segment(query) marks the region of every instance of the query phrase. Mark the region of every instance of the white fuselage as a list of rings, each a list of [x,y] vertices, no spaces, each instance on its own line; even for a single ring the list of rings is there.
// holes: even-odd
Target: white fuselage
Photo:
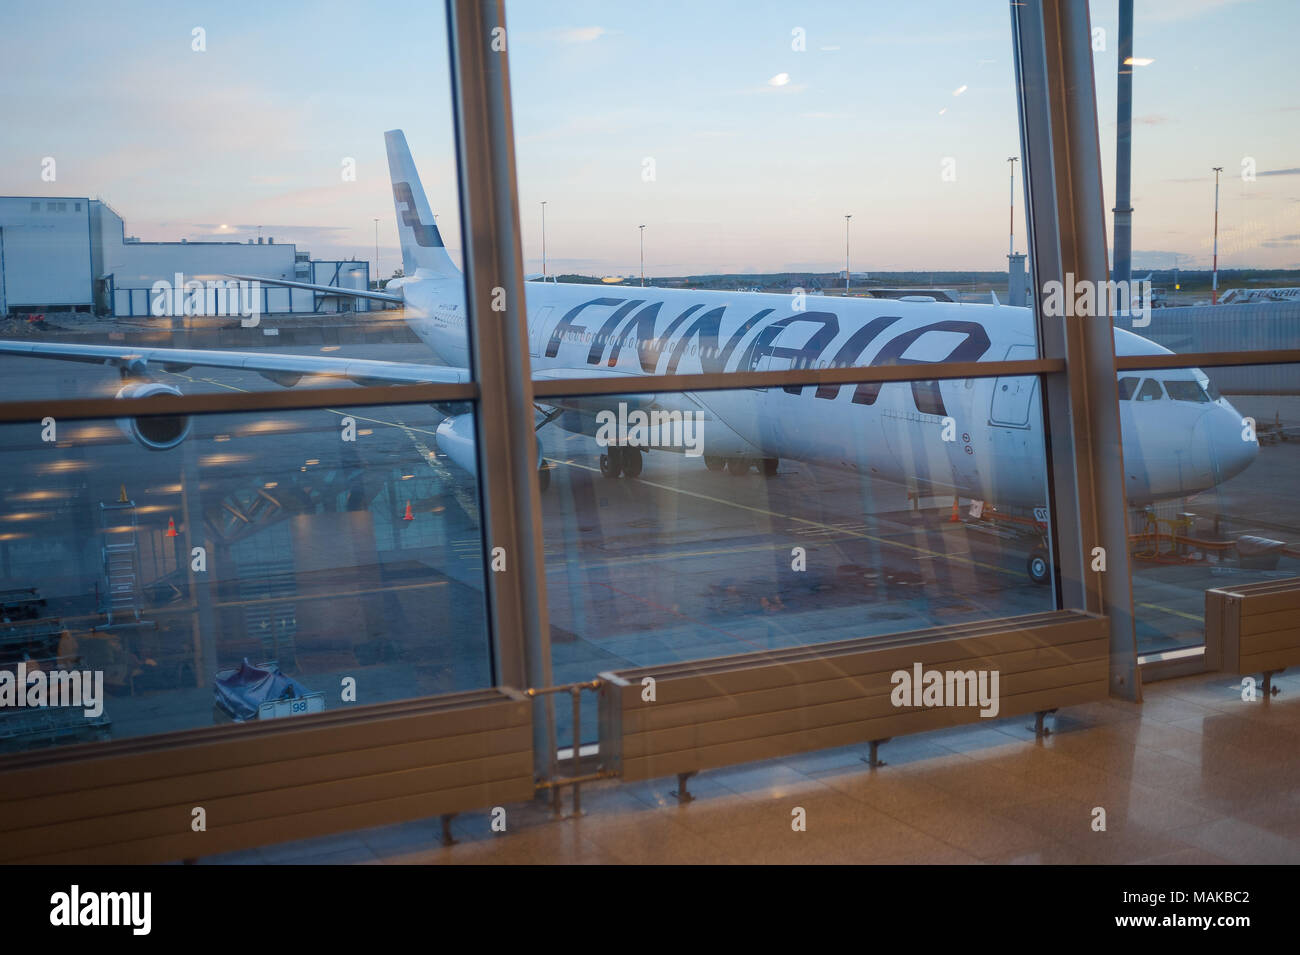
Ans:
[[[661,374],[1012,360],[1036,357],[1032,314],[1029,308],[823,296],[530,283],[526,285],[530,359],[535,380],[625,375],[628,394],[645,401],[636,379]],[[654,407],[693,413],[703,419],[703,454],[717,457],[780,458],[837,464],[910,486],[1029,507],[1045,503],[1045,460],[1040,386],[1035,376],[929,382],[749,389],[654,395]],[[1248,466],[1258,450],[1241,417],[1197,369],[1122,373],[1120,410],[1127,496],[1133,505],[1193,494],[1223,482]],[[401,280],[408,324],[446,362],[467,366],[466,311],[460,280],[417,275]],[[557,420],[562,428],[595,436],[595,410],[618,406],[617,395],[559,402],[570,411]],[[1166,349],[1117,327],[1115,337],[1117,355],[1168,354]]]

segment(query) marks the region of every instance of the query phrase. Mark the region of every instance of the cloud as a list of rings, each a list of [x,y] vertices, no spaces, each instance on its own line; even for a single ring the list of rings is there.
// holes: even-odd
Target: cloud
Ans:
[[[1271,176],[1281,176],[1300,175],[1300,167],[1256,172],[1258,177]]]
[[[790,74],[783,72],[773,76],[762,85],[746,91],[748,93],[778,93],[783,94],[804,92],[809,86],[804,83],[792,83]]]
[[[556,31],[555,35],[559,42],[570,44],[577,44],[594,42],[603,36],[609,36],[611,32],[600,26],[589,26]]]

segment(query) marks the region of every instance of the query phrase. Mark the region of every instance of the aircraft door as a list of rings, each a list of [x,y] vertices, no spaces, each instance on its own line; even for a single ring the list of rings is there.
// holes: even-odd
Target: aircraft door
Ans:
[[[544,343],[549,332],[550,319],[554,311],[554,306],[548,305],[538,309],[528,320],[530,349],[530,356],[537,359],[542,354]]]
[[[1037,385],[1037,378],[1033,376],[1003,376],[995,379],[990,409],[990,423],[996,427],[1027,428],[1033,396]],[[1034,358],[1035,348],[1029,345],[1013,345],[1008,350],[1005,360],[1025,360]]]

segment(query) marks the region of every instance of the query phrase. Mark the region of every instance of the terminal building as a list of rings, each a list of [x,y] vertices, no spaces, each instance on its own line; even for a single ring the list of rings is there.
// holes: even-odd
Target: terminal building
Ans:
[[[187,280],[221,280],[227,275],[252,275],[354,289],[367,289],[371,278],[369,262],[315,260],[292,243],[276,243],[273,237],[242,242],[145,242],[126,234],[123,217],[103,200],[80,197],[0,197],[0,314],[30,314],[62,310],[125,318],[150,316],[150,291],[156,281],[174,284],[178,273]],[[262,314],[366,310],[365,301],[318,291],[266,286],[260,289]]]

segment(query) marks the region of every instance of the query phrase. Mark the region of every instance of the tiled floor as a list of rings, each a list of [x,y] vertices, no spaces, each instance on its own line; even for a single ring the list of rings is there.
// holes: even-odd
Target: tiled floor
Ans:
[[[681,806],[670,794],[676,779],[584,787],[582,817],[555,820],[541,803],[506,807],[507,832],[493,833],[488,813],[461,815],[452,824],[459,844],[442,847],[437,818],[208,858],[203,863],[1144,863],[1300,863],[1300,674],[1275,678],[1281,695],[1253,702],[1242,701],[1240,683],[1222,674],[1149,684],[1143,705],[1110,701],[1061,711],[1053,735],[1036,741],[1027,717],[895,740],[880,749],[888,765],[872,772],[860,759],[866,747],[851,747],[703,773],[689,784],[696,801]],[[805,811],[806,831],[792,828],[796,808]],[[1105,810],[1105,832],[1092,828],[1097,808]]]

